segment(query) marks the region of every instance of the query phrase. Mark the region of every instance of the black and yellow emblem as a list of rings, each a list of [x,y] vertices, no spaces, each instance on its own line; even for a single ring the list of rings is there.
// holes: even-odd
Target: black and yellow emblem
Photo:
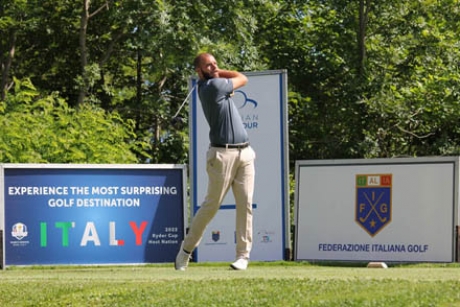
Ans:
[[[355,218],[356,222],[372,236],[374,236],[386,226],[390,223],[392,215],[391,216],[392,198],[392,174],[361,174],[356,176],[356,207]]]

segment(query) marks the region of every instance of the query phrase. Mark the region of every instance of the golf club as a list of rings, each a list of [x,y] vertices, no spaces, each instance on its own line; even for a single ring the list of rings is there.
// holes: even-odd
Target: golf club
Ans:
[[[179,116],[178,116],[180,112],[188,100],[188,99],[194,90],[197,84],[195,84],[186,97],[175,114],[174,115],[171,120],[171,124],[176,128],[181,128],[183,123],[185,122],[184,118]]]

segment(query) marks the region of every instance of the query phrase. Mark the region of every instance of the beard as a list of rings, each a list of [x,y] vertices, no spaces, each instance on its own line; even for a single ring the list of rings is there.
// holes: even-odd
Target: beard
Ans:
[[[206,72],[205,73],[202,69],[201,72],[204,78],[207,80],[214,78],[214,74],[211,74]]]

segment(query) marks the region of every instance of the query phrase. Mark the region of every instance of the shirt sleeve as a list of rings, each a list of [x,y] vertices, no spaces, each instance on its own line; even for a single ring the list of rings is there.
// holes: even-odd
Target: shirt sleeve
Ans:
[[[233,83],[231,79],[221,78],[214,78],[216,79],[212,79],[215,84],[216,87],[220,89],[219,90],[226,93],[227,94],[229,94],[233,92]]]

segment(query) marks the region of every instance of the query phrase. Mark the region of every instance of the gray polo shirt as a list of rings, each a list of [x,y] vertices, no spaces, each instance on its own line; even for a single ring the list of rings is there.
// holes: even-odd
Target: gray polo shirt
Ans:
[[[201,102],[203,111],[210,128],[209,137],[211,144],[236,144],[248,142],[248,137],[247,132],[243,125],[241,116],[238,111],[231,97],[233,90],[233,84],[231,79],[219,78],[214,78],[207,80],[200,80],[198,83],[198,92]]]

